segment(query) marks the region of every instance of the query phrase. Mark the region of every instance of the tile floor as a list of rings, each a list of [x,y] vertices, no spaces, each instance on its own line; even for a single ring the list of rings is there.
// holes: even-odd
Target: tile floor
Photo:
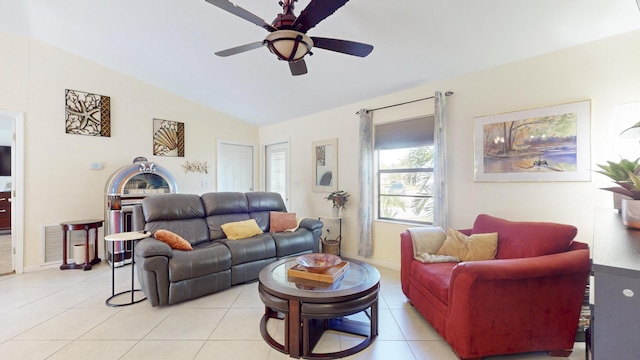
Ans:
[[[262,340],[259,329],[259,322],[263,312],[263,306],[257,294],[257,282],[241,285],[198,299],[167,307],[153,307],[146,301],[131,306],[114,308],[107,307],[104,302],[111,294],[111,271],[103,261],[90,271],[49,269],[17,275],[0,276],[0,359],[232,359],[288,359],[289,357],[271,348]],[[370,347],[347,359],[457,360],[450,348],[427,322],[409,305],[401,291],[398,271],[379,268],[382,275],[380,309],[379,336]],[[360,338],[334,332],[324,334],[315,352],[333,351],[356,344]],[[117,292],[130,287],[130,266],[116,269]],[[522,360],[551,359],[544,353],[531,353],[512,356],[501,356],[486,358],[493,360]],[[270,320],[270,330],[276,338],[282,338],[282,321]],[[585,359],[584,343],[576,343],[571,359]]]

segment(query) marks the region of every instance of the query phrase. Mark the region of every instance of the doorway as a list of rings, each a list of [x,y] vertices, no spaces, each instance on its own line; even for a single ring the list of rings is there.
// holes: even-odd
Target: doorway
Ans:
[[[265,191],[279,193],[282,197],[287,208],[290,209],[290,202],[289,198],[290,194],[290,170],[289,142],[283,142],[265,146],[265,157],[264,161],[265,167]]]
[[[255,147],[252,145],[220,141],[219,140],[217,152],[217,191],[222,192],[226,191],[233,192],[249,192],[254,191],[254,159]]]
[[[10,161],[10,166],[9,176],[0,176],[0,200],[0,214],[6,214],[2,224],[6,225],[0,231],[0,274],[23,273],[23,231],[24,213],[23,209],[24,199],[23,183],[24,173],[24,113],[0,110],[0,145],[10,147],[10,157],[0,160],[4,162]]]

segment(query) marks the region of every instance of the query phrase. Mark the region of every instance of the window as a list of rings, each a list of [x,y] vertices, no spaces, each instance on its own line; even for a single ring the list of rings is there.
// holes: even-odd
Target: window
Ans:
[[[379,125],[375,126],[375,148],[377,160],[377,181],[378,219],[394,220],[422,224],[433,224],[433,173],[434,159],[433,130],[434,118],[431,116]]]

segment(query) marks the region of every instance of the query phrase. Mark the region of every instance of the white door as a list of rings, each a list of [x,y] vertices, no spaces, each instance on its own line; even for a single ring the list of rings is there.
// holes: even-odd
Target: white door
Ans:
[[[217,191],[220,192],[228,191],[233,192],[251,192],[254,188],[254,146],[251,145],[225,142],[220,141],[218,145],[217,180]]]
[[[290,175],[289,142],[284,142],[282,143],[274,144],[265,146],[265,190],[269,192],[276,192],[280,194],[284,200],[287,209],[290,209],[289,195],[290,193]]]
[[[0,235],[0,274],[10,272],[23,273],[23,247],[24,243],[23,232],[24,212],[23,208],[24,198],[23,190],[24,168],[24,114],[17,112],[0,110],[0,135],[3,139],[3,145],[11,145],[11,177],[2,177],[0,191],[10,191],[11,213],[11,229],[10,234],[4,234]]]

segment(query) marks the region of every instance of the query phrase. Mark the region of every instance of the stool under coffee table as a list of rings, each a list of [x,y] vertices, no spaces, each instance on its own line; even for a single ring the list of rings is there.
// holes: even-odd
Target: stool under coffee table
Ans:
[[[265,306],[265,313],[260,324],[262,337],[272,347],[295,358],[334,359],[347,356],[358,352],[369,346],[378,334],[378,300],[380,275],[376,268],[359,260],[343,259],[349,263],[349,267],[342,278],[332,283],[326,283],[289,277],[288,270],[296,265],[295,258],[281,260],[266,266],[259,274],[259,294]],[[364,336],[364,340],[354,347],[337,352],[327,353],[313,353],[314,348],[325,330],[332,330]],[[280,314],[284,314],[285,328],[285,336],[284,345],[278,342],[267,332],[267,322],[273,318],[277,318]],[[369,321],[356,321],[345,317],[364,311]]]

